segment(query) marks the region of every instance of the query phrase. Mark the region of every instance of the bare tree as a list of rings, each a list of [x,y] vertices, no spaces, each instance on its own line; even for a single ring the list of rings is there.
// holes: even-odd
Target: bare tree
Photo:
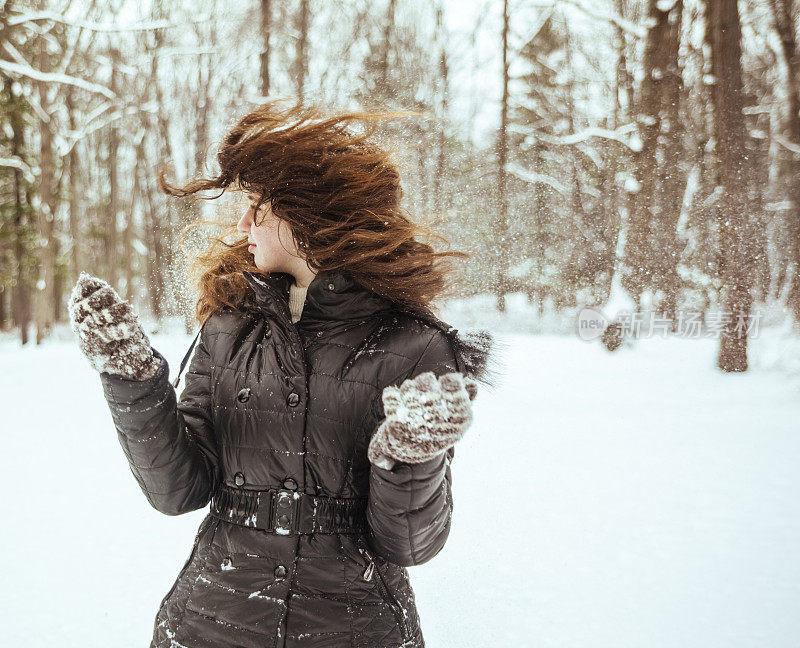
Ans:
[[[447,138],[446,127],[448,123],[449,94],[448,79],[449,65],[447,55],[447,41],[446,28],[443,18],[443,9],[440,3],[436,10],[436,29],[439,51],[439,82],[440,92],[439,121],[437,143],[438,153],[437,157],[436,170],[434,174],[434,185],[432,194],[434,205],[440,210],[443,203],[443,181],[446,175],[447,153]]]
[[[47,118],[41,120],[39,125],[40,141],[40,171],[39,194],[40,202],[37,218],[39,239],[38,243],[39,265],[35,302],[36,344],[40,344],[49,333],[54,321],[54,314],[56,246],[54,237],[56,212],[56,200],[55,157],[53,149],[53,116],[51,98],[51,85],[44,81],[37,81],[37,85],[39,105]],[[38,56],[39,70],[46,73],[50,70],[50,57],[47,51],[47,40],[40,39],[38,45]]]
[[[747,330],[752,306],[751,275],[753,264],[752,242],[748,234],[746,151],[746,132],[743,112],[744,102],[741,61],[741,28],[737,0],[706,0],[707,33],[711,51],[711,68],[714,79],[713,90],[714,128],[717,150],[719,183],[721,190],[720,230],[721,240],[719,263],[722,284],[723,324],[717,361],[719,368],[725,371],[747,371]]]
[[[79,175],[80,166],[77,148],[74,144],[68,154],[69,192],[69,230],[71,242],[70,259],[70,276],[75,279],[84,267],[83,249],[84,244],[81,226],[80,201],[80,191],[81,179]],[[66,93],[65,100],[70,130],[74,132],[77,128],[76,111],[74,100],[75,90],[71,86]]]
[[[105,265],[106,279],[110,285],[118,288],[118,274],[120,259],[118,240],[119,236],[118,228],[119,206],[119,187],[118,176],[120,140],[117,122],[113,122],[108,126],[107,150],[108,184],[109,188],[108,197],[108,206],[105,216]],[[119,95],[119,74],[118,70],[119,54],[114,48],[110,48],[109,57],[111,64],[111,71],[110,88],[115,95]]]
[[[682,166],[684,151],[681,103],[683,92],[683,79],[679,61],[680,38],[683,12],[683,0],[676,0],[667,14],[668,28],[666,32],[666,63],[663,73],[663,84],[661,90],[660,138],[663,146],[663,162],[661,166],[660,199],[655,205],[654,220],[655,238],[653,248],[655,256],[655,269],[654,286],[664,294],[660,310],[671,321],[674,330],[677,323],[676,315],[680,282],[677,270],[681,252],[677,236],[677,226],[681,212],[683,196],[686,183],[686,174]]]
[[[648,15],[651,24],[646,37],[643,63],[644,75],[639,92],[636,118],[641,136],[641,148],[635,157],[638,185],[629,219],[624,254],[628,273],[623,279],[623,284],[639,306],[643,290],[651,288],[663,288],[666,297],[663,309],[670,316],[674,315],[677,298],[677,260],[676,227],[679,214],[682,180],[680,169],[679,110],[681,80],[678,65],[678,48],[683,2],[679,0],[664,11],[659,0],[648,0]]]
[[[272,13],[272,0],[260,0],[260,7],[261,33],[263,41],[263,48],[260,58],[260,72],[261,94],[263,97],[269,96],[271,89],[270,64],[271,54],[271,33],[273,28]]]
[[[781,53],[785,59],[787,73],[785,79],[788,104],[784,138],[790,145],[791,162],[788,171],[796,177],[800,172],[800,53],[797,47],[796,27],[794,18],[795,8],[793,0],[769,0],[781,45]],[[788,198],[791,206],[789,216],[786,220],[789,257],[794,265],[794,272],[790,279],[790,284],[787,301],[796,322],[800,325],[800,182],[794,181],[788,184]]]
[[[509,0],[503,1],[502,50],[502,91],[500,121],[497,142],[497,185],[496,189],[497,203],[497,214],[494,221],[494,235],[497,254],[495,276],[496,285],[494,287],[497,309],[501,312],[505,312],[506,308],[505,299],[508,270],[508,252],[507,248],[508,218],[507,175],[506,167],[508,157],[509,89]]]
[[[306,82],[308,77],[309,67],[309,40],[308,38],[311,18],[310,11],[309,0],[300,0],[296,18],[297,30],[297,34],[295,48],[295,58],[293,64],[293,75],[297,96],[300,101],[304,101],[306,90]]]

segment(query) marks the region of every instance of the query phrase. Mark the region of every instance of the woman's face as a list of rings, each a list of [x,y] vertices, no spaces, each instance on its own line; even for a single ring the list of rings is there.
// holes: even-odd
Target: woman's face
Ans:
[[[254,255],[254,263],[259,270],[266,273],[272,271],[290,272],[296,263],[299,255],[288,223],[278,218],[272,211],[269,201],[261,205],[257,214],[253,213],[257,200],[257,196],[246,191],[247,198],[250,204],[248,209],[237,224],[237,231],[247,234],[250,245],[247,250]]]

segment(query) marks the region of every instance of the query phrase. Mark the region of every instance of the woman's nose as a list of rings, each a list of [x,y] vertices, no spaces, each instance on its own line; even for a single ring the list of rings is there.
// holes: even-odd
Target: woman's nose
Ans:
[[[250,214],[251,210],[249,208],[247,211],[237,223],[237,230],[243,233],[249,233],[250,225]]]

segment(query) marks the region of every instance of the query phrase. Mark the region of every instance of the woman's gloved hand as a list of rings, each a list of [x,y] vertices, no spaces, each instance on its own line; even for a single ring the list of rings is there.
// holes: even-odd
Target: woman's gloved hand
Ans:
[[[153,353],[149,340],[128,302],[121,299],[113,287],[106,282],[85,272],[81,272],[71,294],[68,304],[71,327],[78,337],[80,349],[97,372],[105,372],[136,380],[145,380],[156,374],[162,363]]]
[[[473,416],[471,401],[477,396],[477,381],[458,372],[449,373],[437,378],[431,370],[404,381],[399,388],[390,385],[381,392],[386,416],[371,439],[368,449],[368,459],[375,465],[390,470],[396,461],[411,463],[421,463],[445,451],[459,440],[471,424]]]

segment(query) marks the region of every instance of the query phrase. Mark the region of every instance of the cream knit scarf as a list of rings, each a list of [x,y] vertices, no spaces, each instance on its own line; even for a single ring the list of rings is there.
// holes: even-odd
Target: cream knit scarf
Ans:
[[[292,323],[296,323],[300,319],[306,297],[307,287],[298,287],[295,281],[290,287],[289,296],[289,307],[291,315],[291,319]]]

